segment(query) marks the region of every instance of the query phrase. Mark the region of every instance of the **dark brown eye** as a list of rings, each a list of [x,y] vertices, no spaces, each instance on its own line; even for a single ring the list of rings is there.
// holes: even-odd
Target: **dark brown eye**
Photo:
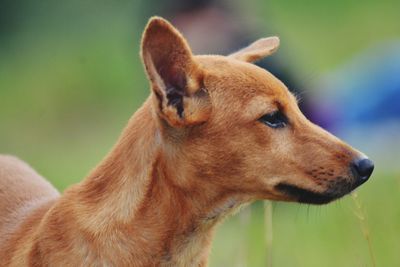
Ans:
[[[281,128],[285,127],[288,123],[288,119],[287,118],[282,112],[278,110],[268,114],[263,115],[259,120],[261,122],[272,128]]]

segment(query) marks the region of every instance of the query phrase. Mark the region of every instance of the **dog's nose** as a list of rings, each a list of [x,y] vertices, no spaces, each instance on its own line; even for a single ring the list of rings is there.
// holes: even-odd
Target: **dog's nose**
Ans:
[[[353,173],[356,179],[356,182],[357,186],[358,186],[367,181],[371,175],[374,169],[374,164],[370,159],[366,158],[361,158],[363,159],[357,159],[352,162],[351,167],[353,171]]]

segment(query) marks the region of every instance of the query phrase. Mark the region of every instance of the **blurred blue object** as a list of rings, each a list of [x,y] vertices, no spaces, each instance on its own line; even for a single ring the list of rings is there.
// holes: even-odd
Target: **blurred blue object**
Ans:
[[[375,160],[378,172],[390,173],[399,171],[398,160],[400,156],[400,41],[387,43],[382,43],[366,50],[336,70],[324,76],[318,84],[319,89],[311,100],[311,118],[314,122],[327,129],[354,146],[359,147],[369,156]]]
[[[320,86],[324,87],[323,93],[314,99],[314,107],[313,118],[316,123],[328,129],[338,132],[345,129],[357,127],[364,127],[371,124],[400,123],[400,41],[395,42],[382,43],[372,48],[368,49],[337,70],[329,74],[324,77]]]

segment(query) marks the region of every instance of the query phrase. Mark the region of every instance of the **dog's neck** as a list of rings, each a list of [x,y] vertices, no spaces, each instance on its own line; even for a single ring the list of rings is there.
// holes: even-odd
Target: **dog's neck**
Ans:
[[[70,191],[77,203],[78,214],[88,214],[88,216],[76,218],[81,228],[102,240],[104,246],[109,240],[113,240],[122,246],[123,250],[114,253],[125,251],[126,255],[121,256],[131,257],[136,254],[138,259],[148,255],[150,259],[166,265],[195,265],[206,259],[211,241],[213,229],[217,222],[239,204],[230,194],[222,195],[211,188],[203,188],[201,181],[188,181],[183,169],[179,164],[179,160],[173,156],[174,152],[168,152],[164,146],[157,121],[153,113],[149,99],[130,121],[116,146],[97,168],[79,185]],[[109,247],[103,247],[109,251],[119,247],[110,242]]]

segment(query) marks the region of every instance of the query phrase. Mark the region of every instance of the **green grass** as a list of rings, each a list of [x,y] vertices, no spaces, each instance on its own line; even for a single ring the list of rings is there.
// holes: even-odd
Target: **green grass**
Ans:
[[[358,218],[354,213],[358,212],[353,200],[349,196],[344,199],[326,206],[311,206],[288,203],[274,203],[272,260],[273,266],[302,266],[306,267],[319,266],[333,267],[342,266],[373,266],[367,242]],[[393,177],[375,176],[367,184],[358,191],[358,200],[363,203],[372,247],[377,266],[400,266],[400,259],[396,252],[399,247],[397,232],[400,226],[400,211],[397,204],[399,200],[400,179]],[[259,202],[251,207],[251,219],[247,225],[240,224],[240,215],[230,219],[217,232],[211,257],[212,266],[232,266],[239,259],[241,246],[246,248],[248,266],[266,266],[266,246],[264,238],[263,206]]]
[[[139,42],[144,21],[139,20],[142,10],[137,2],[121,1],[112,5],[106,1],[90,2],[75,1],[49,1],[33,2],[27,1],[18,6],[15,27],[6,34],[0,34],[0,153],[8,153],[17,155],[29,162],[61,190],[83,178],[102,158],[112,146],[130,116],[148,95],[148,85],[138,56]],[[211,266],[267,266],[267,255],[272,255],[272,266],[372,266],[368,243],[357,215],[358,210],[353,200],[347,196],[344,200],[320,207],[282,203],[273,203],[272,248],[267,250],[263,204],[257,203],[225,223],[217,231],[211,257]],[[396,1],[301,1],[262,1],[258,0],[240,10],[243,19],[260,21],[260,36],[274,34],[281,36],[282,48],[277,55],[296,73],[300,80],[308,82],[310,75],[315,78],[343,63],[356,53],[377,42],[400,37],[398,18],[400,2]],[[398,231],[400,227],[400,184],[398,176],[378,172],[372,179],[359,190],[358,200],[362,203],[376,266],[400,266]]]

